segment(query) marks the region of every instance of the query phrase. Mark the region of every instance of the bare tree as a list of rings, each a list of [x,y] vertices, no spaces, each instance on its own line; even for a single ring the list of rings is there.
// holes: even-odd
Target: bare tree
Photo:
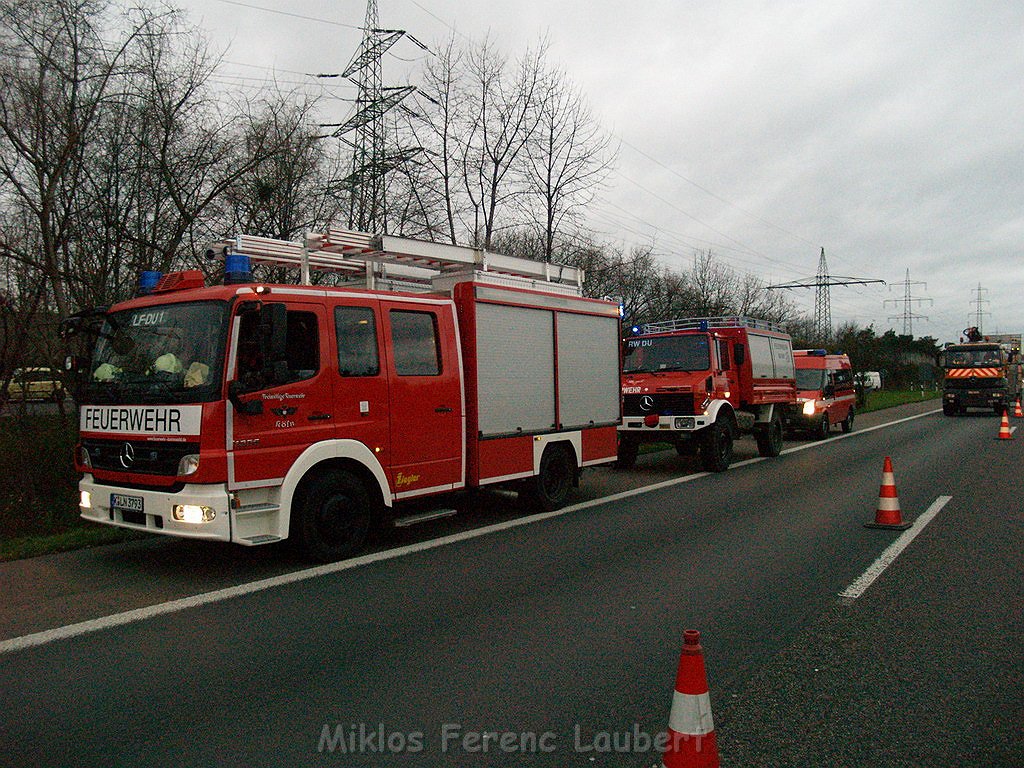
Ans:
[[[4,145],[0,153],[0,175],[8,182],[10,192],[32,215],[40,240],[38,251],[25,251],[9,241],[4,244],[5,255],[30,266],[49,287],[57,311],[63,315],[70,311],[66,281],[73,255],[72,245],[78,232],[78,200],[88,148],[97,132],[104,106],[122,95],[117,91],[129,48],[153,27],[157,17],[141,11],[112,45],[105,42],[103,37],[119,27],[111,21],[108,4],[102,0],[37,0],[33,2],[1,0],[0,9],[0,75],[6,85],[0,91],[0,131]]]
[[[439,49],[435,56],[427,61],[416,94],[416,111],[406,113],[406,128],[416,144],[424,149],[421,165],[403,168],[409,181],[409,193],[416,197],[424,231],[430,239],[441,239],[457,245],[460,234],[458,224],[465,216],[465,198],[460,180],[459,132],[464,123],[463,102],[459,95],[459,81],[464,54],[457,47],[452,36]],[[404,229],[402,221],[398,229]]]
[[[615,154],[610,151],[610,138],[595,119],[581,92],[560,69],[547,72],[537,92],[537,126],[526,146],[527,182],[532,196],[539,200],[540,228],[543,239],[543,259],[550,262],[553,258],[556,238],[581,209],[592,201],[606,178]]]
[[[471,226],[474,242],[481,247],[490,248],[504,209],[523,189],[516,177],[522,166],[522,155],[535,130],[539,117],[535,101],[542,74],[546,43],[526,52],[517,63],[515,74],[510,77],[508,59],[498,52],[493,42],[488,39],[469,51],[466,58],[466,88],[464,96],[468,104],[468,127],[463,136],[461,160],[464,186],[472,207],[474,219]]]

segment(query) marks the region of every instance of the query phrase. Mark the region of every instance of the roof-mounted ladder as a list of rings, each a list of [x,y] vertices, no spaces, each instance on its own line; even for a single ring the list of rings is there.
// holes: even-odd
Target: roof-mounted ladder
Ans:
[[[218,243],[218,247],[226,247],[228,252],[247,255],[252,263],[301,269],[300,282],[308,285],[311,270],[343,272],[354,279],[365,278],[370,288],[374,277],[373,264],[389,265],[389,275],[414,283],[429,284],[440,276],[452,276],[487,273],[520,281],[537,282],[569,288],[577,295],[581,290],[585,273],[579,268],[492,253],[482,249],[385,235],[375,235],[332,227],[323,233],[307,233],[304,242],[280,240],[249,235],[243,235]]]
[[[742,316],[721,316],[717,317],[706,317],[684,318],[646,323],[641,326],[641,332],[647,334],[662,333],[689,330],[707,330],[744,327],[752,329],[785,332],[781,325],[773,322]]]

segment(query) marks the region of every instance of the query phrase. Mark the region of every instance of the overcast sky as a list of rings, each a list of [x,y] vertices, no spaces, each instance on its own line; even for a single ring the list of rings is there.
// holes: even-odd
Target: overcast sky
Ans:
[[[487,34],[512,55],[546,35],[552,59],[577,83],[622,150],[603,198],[591,208],[591,225],[612,243],[651,245],[675,266],[685,268],[696,248],[710,248],[725,264],[773,283],[814,280],[823,246],[831,276],[885,280],[885,285],[830,288],[833,326],[845,321],[903,333],[905,310],[910,309],[913,335],[952,341],[980,315],[986,333],[1024,333],[1024,1],[928,0],[838,2],[622,0],[377,0],[381,27],[403,29],[432,48],[453,32],[475,42]],[[270,74],[286,84],[311,82],[302,73],[339,72],[359,45],[366,0],[175,0],[225,55],[224,80],[256,89]],[[398,84],[423,52],[404,40],[384,59],[384,80]],[[797,305],[813,314],[815,289],[789,291]],[[326,100],[324,116],[342,119],[351,105],[341,100]]]

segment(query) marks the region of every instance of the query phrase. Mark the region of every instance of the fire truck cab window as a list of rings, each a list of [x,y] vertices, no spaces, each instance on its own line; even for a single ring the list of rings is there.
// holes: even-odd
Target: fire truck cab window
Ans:
[[[339,373],[344,377],[376,376],[379,372],[379,360],[374,316],[372,309],[365,307],[336,307],[334,313],[338,352]]]
[[[396,373],[401,376],[435,376],[441,373],[440,349],[436,318],[432,313],[397,310],[391,310],[390,315],[392,340]]]
[[[287,375],[285,380],[273,383],[277,386],[311,378],[319,371],[319,335],[316,315],[310,312],[287,311],[286,352]],[[271,385],[264,378],[263,352],[260,341],[258,316],[254,313],[243,316],[239,337],[238,356],[238,377],[250,390]]]
[[[289,382],[303,380],[313,377],[319,369],[319,337],[317,319],[315,313],[296,311],[287,311],[287,322],[286,349]]]

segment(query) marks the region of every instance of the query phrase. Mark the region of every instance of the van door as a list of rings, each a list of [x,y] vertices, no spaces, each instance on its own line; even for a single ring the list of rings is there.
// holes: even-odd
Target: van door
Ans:
[[[391,463],[389,474],[396,498],[462,487],[465,483],[464,399],[458,346],[452,304],[439,302],[386,300],[381,302],[384,330],[388,351]]]

